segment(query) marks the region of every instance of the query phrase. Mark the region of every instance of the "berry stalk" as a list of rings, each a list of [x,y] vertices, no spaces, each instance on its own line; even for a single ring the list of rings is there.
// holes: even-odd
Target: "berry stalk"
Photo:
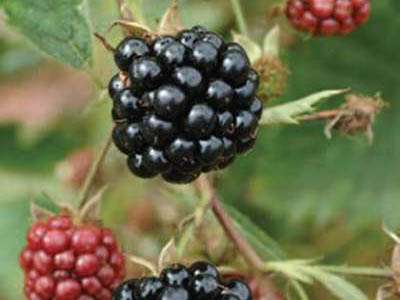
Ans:
[[[240,33],[245,34],[243,35],[248,35],[248,30],[247,25],[243,12],[242,8],[240,4],[240,0],[231,0],[231,3],[232,7]]]
[[[104,145],[100,151],[100,152],[96,160],[93,164],[91,168],[89,173],[86,178],[82,189],[79,196],[79,209],[82,209],[85,205],[88,200],[91,188],[92,188],[94,180],[99,171],[103,164],[107,154],[111,146],[112,142],[112,133],[114,128],[113,128],[108,136],[106,143]]]

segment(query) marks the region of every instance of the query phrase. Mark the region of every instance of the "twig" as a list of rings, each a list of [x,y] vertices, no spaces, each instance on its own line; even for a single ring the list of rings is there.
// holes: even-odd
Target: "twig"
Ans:
[[[329,120],[334,119],[337,115],[341,113],[343,111],[336,109],[338,110],[331,110],[323,111],[308,115],[298,117],[297,120],[302,121],[312,121],[325,120]]]
[[[98,173],[101,167],[110,148],[112,141],[112,133],[113,129],[112,129],[108,137],[106,142],[102,148],[96,160],[93,164],[91,168],[89,173],[86,178],[82,189],[79,196],[79,209],[82,209],[85,205],[88,200],[89,195],[96,176]]]
[[[248,31],[246,22],[241,5],[240,4],[240,0],[231,0],[231,3],[232,7],[240,33],[245,34],[243,35],[248,35]]]
[[[240,233],[236,228],[233,221],[225,211],[215,189],[210,181],[206,176],[201,176],[195,183],[195,187],[203,197],[208,197],[211,208],[215,216],[225,233],[235,246],[246,262],[253,268],[261,273],[265,273],[265,264],[262,259],[248,242]],[[273,283],[273,282],[265,278],[267,282],[269,293],[266,297],[271,300],[283,300]]]
[[[262,270],[264,267],[264,263],[263,261],[252,247],[247,241],[237,230],[232,220],[229,216],[224,210],[222,206],[215,190],[209,180],[206,176],[202,176],[196,183],[196,187],[203,195],[207,195],[209,197],[212,210],[225,232],[229,238],[235,245],[240,254],[241,254],[248,264],[258,270]]]

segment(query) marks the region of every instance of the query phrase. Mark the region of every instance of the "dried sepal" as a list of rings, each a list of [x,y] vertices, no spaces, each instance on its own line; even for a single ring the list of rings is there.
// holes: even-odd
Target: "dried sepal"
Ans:
[[[391,284],[387,284],[380,286],[376,295],[376,296],[375,300],[386,300],[390,299],[394,296],[393,289]]]
[[[103,186],[92,198],[90,198],[80,210],[78,214],[79,221],[84,222],[98,222],[100,219],[101,205],[105,191],[107,190],[107,186]]]
[[[131,36],[138,37],[142,38],[146,40],[150,40],[153,39],[156,34],[148,27],[147,26],[140,23],[131,21],[123,20],[116,20],[111,26],[109,30],[110,30],[116,26],[119,26],[126,30],[128,35]]]
[[[141,257],[140,257],[133,255],[127,255],[127,259],[132,263],[141,266],[146,269],[152,274],[150,275],[157,276],[158,274],[158,272],[156,266],[151,262]]]
[[[94,33],[95,38],[99,41],[106,50],[113,53],[115,52],[115,48],[110,44],[109,43],[105,37],[98,33]]]
[[[44,208],[43,208],[38,205],[33,201],[32,200],[30,206],[31,216],[34,222],[44,220],[46,220],[54,215],[52,212]]]
[[[263,46],[263,56],[267,56],[279,58],[280,42],[280,28],[277,24],[267,33],[264,39]]]
[[[177,256],[177,253],[175,243],[175,239],[173,238],[172,237],[162,249],[159,256],[158,263],[158,268],[159,272],[167,265],[172,261],[174,261]]]
[[[253,64],[262,57],[262,50],[260,46],[254,41],[246,35],[241,34],[234,32],[232,32],[233,41],[239,44],[243,47],[247,54],[249,58],[251,63]]]
[[[337,130],[344,135],[351,136],[362,133],[366,135],[369,143],[372,144],[374,135],[373,132],[373,126],[376,117],[386,105],[379,95],[372,97],[354,94],[350,94],[346,96],[346,102],[339,110],[337,114],[333,119],[328,121],[324,131],[328,139],[332,138],[332,130]]]
[[[263,102],[266,102],[272,99],[278,98],[282,96],[286,90],[288,79],[290,72],[287,67],[280,59],[278,56],[264,55],[253,64],[253,68],[256,70],[260,77],[260,86],[258,91],[258,95]]]
[[[175,35],[184,29],[179,12],[177,0],[172,0],[172,1],[169,7],[166,11],[161,20],[158,30],[158,34],[163,35]]]

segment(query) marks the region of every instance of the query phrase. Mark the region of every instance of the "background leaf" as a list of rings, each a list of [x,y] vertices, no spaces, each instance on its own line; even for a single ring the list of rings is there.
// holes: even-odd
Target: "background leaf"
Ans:
[[[261,256],[266,259],[281,259],[286,256],[284,252],[280,247],[279,244],[270,237],[261,229],[256,225],[246,216],[231,206],[224,204],[223,205],[226,210],[231,216],[235,222],[235,224],[239,229],[245,236],[249,241],[258,251]]]
[[[340,299],[345,300],[368,300],[367,296],[358,288],[349,282],[342,278],[336,275],[322,271],[316,268],[310,268],[308,273],[312,274],[314,278],[324,285],[329,291]]]
[[[33,1],[25,0],[5,0],[5,11],[8,17],[8,22],[12,25],[18,28],[20,32],[33,42],[38,48],[62,62],[70,65],[76,68],[80,68],[84,67],[90,58],[92,53],[92,40],[90,30],[87,21],[79,9],[80,0],[67,1],[65,0],[60,1],[44,0]]]

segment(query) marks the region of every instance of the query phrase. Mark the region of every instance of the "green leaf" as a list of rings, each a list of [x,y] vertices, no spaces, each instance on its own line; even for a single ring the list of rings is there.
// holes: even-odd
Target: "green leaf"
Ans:
[[[336,275],[326,272],[322,270],[317,267],[311,267],[307,268],[307,272],[311,275],[328,289],[332,294],[336,296],[340,299],[347,300],[368,300],[367,296],[358,288],[349,282],[342,278]]]
[[[18,28],[20,32],[33,42],[36,46],[47,54],[52,56],[63,63],[68,64],[76,68],[82,68],[86,65],[92,54],[92,39],[88,23],[79,8],[82,0],[73,0],[69,1],[65,0],[56,1],[48,0],[33,1],[27,0],[4,0],[5,11],[8,17],[8,22],[12,25]]]
[[[346,88],[341,90],[328,90],[312,94],[304,98],[291,102],[265,109],[262,118],[261,123],[265,125],[280,124],[299,124],[295,117],[305,114],[309,113],[314,111],[314,105],[323,100],[328,98],[342,94],[348,91]]]
[[[295,280],[304,283],[309,284],[313,284],[314,281],[312,276],[304,271],[304,268],[308,266],[304,265],[307,264],[306,261],[292,260],[286,260],[284,261],[270,261],[265,264],[265,271],[279,273],[283,274],[286,277],[291,280]]]
[[[234,42],[239,43],[245,50],[248,55],[251,62],[252,63],[256,62],[257,60],[261,58],[262,54],[262,50],[260,46],[254,41],[247,36],[233,32],[232,33],[232,34]]]
[[[393,271],[388,268],[361,267],[341,266],[320,266],[320,269],[330,272],[339,274],[350,275],[371,276],[383,277],[387,277],[389,278],[393,276]]]
[[[277,260],[286,257],[286,255],[275,240],[274,240],[269,236],[261,229],[251,221],[248,217],[244,215],[233,207],[223,203],[224,208],[230,215],[233,219],[237,227],[245,236],[248,240],[265,259],[272,259]]]

